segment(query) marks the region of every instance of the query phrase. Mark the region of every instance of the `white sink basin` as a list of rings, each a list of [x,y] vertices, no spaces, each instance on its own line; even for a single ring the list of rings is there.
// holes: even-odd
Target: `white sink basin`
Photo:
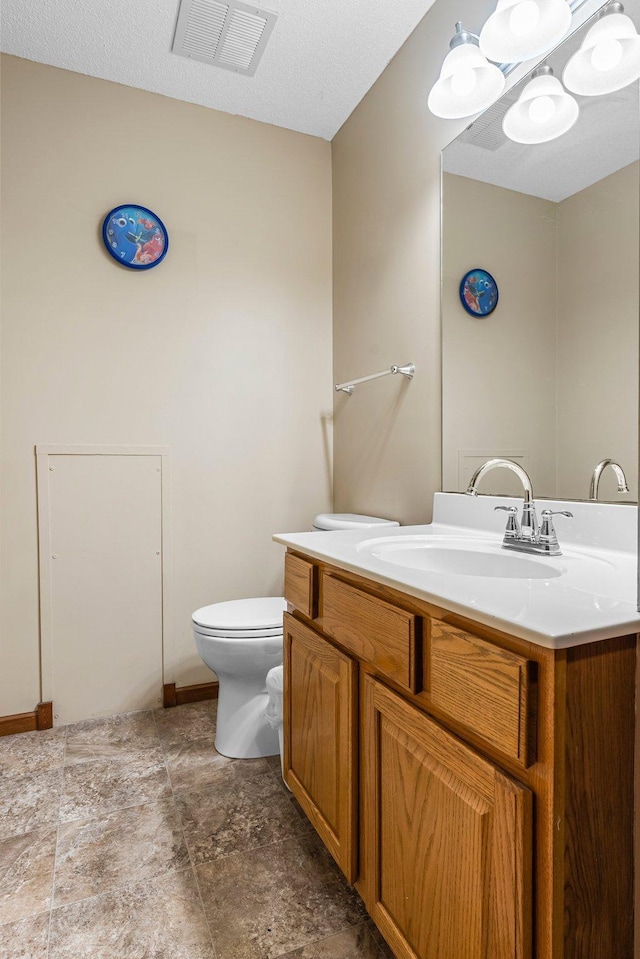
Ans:
[[[294,551],[432,604],[436,607],[549,648],[559,649],[640,632],[640,614],[637,608],[637,509],[628,506],[545,500],[545,506],[552,510],[570,508],[575,520],[558,530],[562,555],[555,557],[522,553],[502,548],[504,517],[495,515],[495,506],[521,505],[504,497],[480,496],[477,500],[458,494],[435,494],[432,524],[379,529],[277,534],[274,539]]]
[[[356,547],[359,553],[363,552],[386,563],[409,569],[453,575],[528,580],[551,580],[565,575],[568,569],[562,557],[553,557],[529,555],[503,549],[499,543],[486,540],[460,539],[449,537],[411,535],[380,538],[362,542]],[[598,564],[602,561],[590,560]]]

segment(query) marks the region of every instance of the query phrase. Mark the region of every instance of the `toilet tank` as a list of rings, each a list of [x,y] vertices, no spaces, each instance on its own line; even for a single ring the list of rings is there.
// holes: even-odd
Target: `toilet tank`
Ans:
[[[347,513],[324,513],[315,517],[313,525],[313,530],[340,530],[364,528],[364,529],[382,526],[400,526],[399,522],[383,518],[357,514]]]

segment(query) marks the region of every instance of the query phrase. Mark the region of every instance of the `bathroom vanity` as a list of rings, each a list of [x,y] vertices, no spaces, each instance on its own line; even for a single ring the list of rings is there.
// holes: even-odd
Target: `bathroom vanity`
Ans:
[[[605,538],[625,507],[601,507],[590,534],[577,533],[558,559],[510,556],[499,550],[504,514],[492,514],[499,497],[466,498],[437,493],[433,525],[388,530],[373,538],[365,532],[296,534],[275,537],[288,548],[285,560],[285,780],[348,880],[355,883],[373,919],[399,959],[633,959],[633,835],[636,642],[640,619],[627,594],[633,579],[633,553],[583,542]],[[449,525],[456,500],[469,516],[483,514],[477,528]],[[591,563],[600,586],[588,586]],[[521,560],[549,566],[517,568]]]

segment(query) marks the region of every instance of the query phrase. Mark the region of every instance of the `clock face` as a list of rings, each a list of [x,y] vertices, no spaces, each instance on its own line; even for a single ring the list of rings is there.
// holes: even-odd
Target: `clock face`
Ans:
[[[498,289],[495,279],[485,270],[478,268],[466,273],[460,284],[460,298],[463,306],[468,313],[477,317],[487,316],[494,310],[498,302]]]
[[[157,216],[145,207],[128,204],[112,209],[104,219],[102,231],[104,243],[109,253],[119,262],[125,266],[140,270],[158,266],[168,251],[168,236],[165,226]]]

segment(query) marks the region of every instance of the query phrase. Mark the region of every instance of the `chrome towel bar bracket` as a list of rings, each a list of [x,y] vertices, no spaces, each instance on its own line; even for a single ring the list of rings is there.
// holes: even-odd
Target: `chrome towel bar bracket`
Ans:
[[[394,365],[388,369],[356,379],[340,384],[335,384],[335,391],[341,391],[350,395],[353,394],[355,386],[365,382],[392,374],[401,374],[409,379],[413,378],[415,372],[415,368],[414,364],[410,363],[402,366]]]

